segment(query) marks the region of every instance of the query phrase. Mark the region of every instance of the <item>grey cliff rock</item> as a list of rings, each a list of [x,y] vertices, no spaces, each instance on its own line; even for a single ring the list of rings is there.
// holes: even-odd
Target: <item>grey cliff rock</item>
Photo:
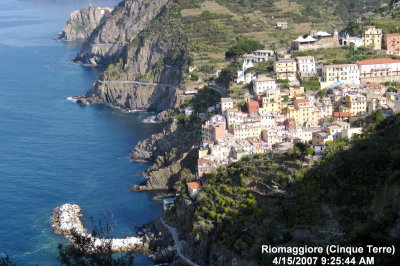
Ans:
[[[145,161],[154,161],[153,165],[144,173],[148,178],[145,185],[147,189],[172,189],[175,183],[178,179],[181,171],[186,168],[190,169],[194,172],[197,155],[197,149],[192,149],[192,147],[195,142],[200,140],[199,132],[190,128],[179,126],[174,120],[163,132],[153,135],[149,138],[139,142],[131,153],[131,158],[134,160]]]
[[[85,95],[90,103],[100,103],[109,104],[113,106],[127,110],[138,110],[140,109],[151,110],[159,112],[168,108],[174,103],[175,95],[175,89],[168,86],[160,85],[131,84],[117,83],[103,83],[100,81],[96,81],[91,88]]]
[[[165,7],[168,1],[169,0],[140,0],[136,1],[132,0],[125,0],[116,7],[110,16],[108,16],[104,23],[98,26],[83,46],[79,54],[74,61],[85,64],[102,65],[106,65],[112,62],[115,57],[123,50],[124,46],[131,42],[136,38],[137,34],[146,28],[160,13]]]
[[[101,22],[103,18],[110,14],[110,12],[113,10],[109,8],[102,8],[95,6],[89,6],[81,9],[77,11],[72,12],[69,19],[65,25],[64,24],[63,30],[59,38],[66,41],[80,40],[84,40],[88,39],[91,34],[94,30]]]

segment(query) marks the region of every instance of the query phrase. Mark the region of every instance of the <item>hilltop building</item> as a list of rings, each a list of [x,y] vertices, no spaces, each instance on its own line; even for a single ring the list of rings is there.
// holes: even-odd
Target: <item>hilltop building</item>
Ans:
[[[363,38],[357,37],[352,37],[348,34],[344,35],[346,36],[340,38],[340,44],[343,46],[348,46],[352,44],[354,44],[354,46],[355,48],[362,47],[364,44]]]
[[[323,31],[318,31],[309,35],[301,36],[300,36],[296,39],[292,41],[292,50],[299,51],[305,51],[324,48],[331,48],[338,47],[340,46],[339,39],[338,31],[335,28],[333,35],[327,32]]]
[[[364,46],[366,47],[370,47],[375,50],[381,50],[382,48],[382,29],[375,28],[375,26],[367,26],[364,31],[363,38]]]
[[[385,34],[385,42],[387,53],[388,54],[396,55],[400,55],[400,33],[396,33],[392,34]]]
[[[246,54],[241,58],[242,66],[240,70],[239,69],[237,73],[237,77],[235,80],[236,83],[250,83],[254,78],[253,74],[251,72],[247,72],[247,68],[248,69],[254,66],[254,63],[267,61],[274,55],[274,51],[272,50],[257,50],[250,54]]]

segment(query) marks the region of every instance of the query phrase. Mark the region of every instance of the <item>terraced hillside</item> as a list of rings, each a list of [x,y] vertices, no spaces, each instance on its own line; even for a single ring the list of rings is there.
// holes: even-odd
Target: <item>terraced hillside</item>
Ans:
[[[368,0],[364,1],[358,0],[353,1],[345,0],[334,1],[330,0],[319,1],[313,0],[256,0],[252,1],[246,0],[213,0],[209,1],[199,0],[178,0],[182,8],[181,13],[183,22],[191,37],[190,50],[192,51],[195,64],[202,76],[212,75],[216,69],[221,69],[228,64],[224,59],[224,52],[237,40],[241,38],[255,39],[264,44],[266,49],[287,49],[292,40],[314,29],[332,32],[334,27],[340,30],[345,28],[348,22],[370,11],[374,11],[382,5],[388,4],[390,0]],[[288,29],[280,29],[275,26],[278,21],[286,21],[290,24]],[[187,85],[192,84],[191,80],[187,80]]]

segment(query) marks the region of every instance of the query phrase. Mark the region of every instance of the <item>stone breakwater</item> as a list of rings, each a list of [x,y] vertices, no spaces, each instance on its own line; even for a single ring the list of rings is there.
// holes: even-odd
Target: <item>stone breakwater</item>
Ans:
[[[114,238],[101,238],[95,237],[87,232],[87,230],[84,226],[81,219],[82,218],[81,209],[78,205],[72,204],[65,204],[53,210],[52,215],[52,228],[56,234],[63,234],[70,243],[75,244],[76,238],[78,236],[87,239],[90,243],[85,251],[92,252],[100,251],[103,247],[109,246],[113,252],[140,251],[148,251],[148,245],[143,237],[130,237],[122,239]]]

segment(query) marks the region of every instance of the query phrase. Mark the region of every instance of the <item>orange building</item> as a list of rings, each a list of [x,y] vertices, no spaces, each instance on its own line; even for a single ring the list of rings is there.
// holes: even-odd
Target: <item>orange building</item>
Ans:
[[[258,114],[259,110],[259,103],[256,101],[251,101],[247,102],[247,109],[249,114]]]

